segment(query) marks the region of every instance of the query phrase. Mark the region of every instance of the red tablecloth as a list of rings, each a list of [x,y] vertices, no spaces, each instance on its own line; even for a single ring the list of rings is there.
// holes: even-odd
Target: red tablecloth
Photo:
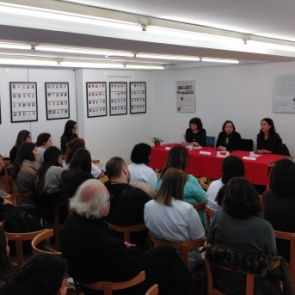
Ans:
[[[221,168],[224,157],[217,157],[217,149],[212,147],[203,147],[199,150],[188,150],[189,154],[189,163],[187,168],[187,172],[197,177],[201,176],[205,176],[209,178],[217,179],[221,177]],[[269,181],[269,171],[271,164],[285,157],[284,155],[266,154],[261,155],[254,160],[243,159],[244,156],[249,156],[249,152],[245,151],[233,151],[229,154],[242,158],[245,166],[245,176],[251,183],[261,185],[268,185]],[[154,169],[162,169],[166,162],[170,148],[180,144],[167,144],[157,148],[152,148],[152,151],[150,159],[149,166]],[[201,151],[210,152],[210,155],[205,155],[199,152]]]

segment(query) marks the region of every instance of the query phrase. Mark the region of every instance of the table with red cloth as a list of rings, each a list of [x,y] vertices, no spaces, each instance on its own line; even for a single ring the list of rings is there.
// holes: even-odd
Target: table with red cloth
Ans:
[[[189,163],[187,169],[187,173],[191,174],[197,177],[206,177],[214,179],[218,179],[222,176],[221,168],[224,157],[217,156],[218,150],[212,147],[202,147],[201,149],[195,150],[188,150],[189,154]],[[284,158],[287,156],[274,154],[264,154],[260,155],[254,159],[243,159],[243,157],[249,157],[249,151],[233,151],[229,153],[239,157],[243,160],[245,167],[245,176],[251,183],[259,185],[269,185],[269,175],[270,167],[272,167],[273,163],[280,159]],[[167,145],[162,145],[158,148],[153,147],[150,158],[149,167],[156,169],[163,169],[167,159],[170,148],[181,144],[165,144]],[[209,155],[200,153],[200,151],[212,153]]]

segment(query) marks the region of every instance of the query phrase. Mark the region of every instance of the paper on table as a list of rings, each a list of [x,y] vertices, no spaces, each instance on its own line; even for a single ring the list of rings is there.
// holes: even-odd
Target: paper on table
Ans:
[[[172,148],[170,147],[165,147],[165,150],[170,150]]]
[[[244,156],[243,155],[243,159],[248,160],[256,160],[256,157]]]
[[[211,155],[211,152],[205,151],[200,151],[200,154],[209,155]]]

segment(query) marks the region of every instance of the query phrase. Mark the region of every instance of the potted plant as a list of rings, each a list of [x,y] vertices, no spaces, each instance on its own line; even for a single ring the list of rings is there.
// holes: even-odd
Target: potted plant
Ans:
[[[160,147],[161,142],[163,142],[165,141],[158,137],[154,137],[151,139],[154,144],[154,147]]]

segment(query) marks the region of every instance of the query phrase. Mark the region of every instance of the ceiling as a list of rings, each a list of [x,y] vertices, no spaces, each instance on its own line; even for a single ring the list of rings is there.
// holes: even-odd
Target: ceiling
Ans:
[[[127,21],[136,21],[147,27],[145,32],[142,28],[135,32],[125,30],[121,28],[102,28],[91,25],[83,25],[76,23],[68,23],[62,20],[55,21],[42,19],[41,17],[31,18],[21,15],[16,16],[4,12],[0,8],[0,40],[26,43],[35,45],[46,44],[127,51],[135,54],[142,53],[181,55],[229,59],[237,59],[242,63],[265,62],[282,62],[295,60],[295,52],[268,49],[255,52],[245,49],[242,39],[249,39],[260,38],[264,41],[279,42],[284,45],[295,46],[295,0],[221,0],[217,1],[209,0],[151,0],[147,1],[131,0],[80,0],[74,1],[22,0],[0,1],[0,3],[18,4],[41,8],[64,11]],[[169,29],[190,31],[218,35],[241,38],[241,49],[230,45],[199,41],[191,40],[176,32],[166,36],[153,34],[148,30],[150,25],[169,27]],[[140,63],[161,64],[167,68],[180,67],[193,67],[214,65],[214,63],[204,62],[186,62],[173,60],[141,59]],[[78,54],[42,52],[42,56],[46,58],[73,58],[89,59]],[[105,60],[123,61],[127,63],[138,63],[138,58],[106,57],[93,56],[94,59]],[[17,58],[20,54],[18,50],[6,50],[0,49],[1,54],[12,54]],[[28,50],[21,53],[36,57],[39,53],[33,50]]]

